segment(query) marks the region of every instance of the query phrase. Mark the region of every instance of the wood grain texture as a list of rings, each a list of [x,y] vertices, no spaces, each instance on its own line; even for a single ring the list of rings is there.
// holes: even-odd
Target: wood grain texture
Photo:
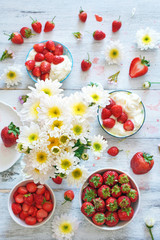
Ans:
[[[5,1],[0,1],[0,7],[1,11],[0,18],[0,55],[7,46],[14,51],[16,56],[14,60],[5,61],[0,63],[0,75],[4,68],[15,63],[22,65],[23,77],[22,83],[14,90],[7,90],[2,78],[0,81],[0,101],[4,101],[14,107],[19,111],[22,105],[18,102],[18,97],[28,92],[27,87],[30,85],[34,86],[33,82],[28,76],[24,64],[27,53],[34,43],[44,40],[52,39],[63,43],[69,48],[73,56],[74,62],[73,70],[69,78],[64,82],[63,86],[66,96],[92,81],[102,83],[105,89],[129,89],[140,95],[146,108],[146,120],[142,129],[135,135],[125,140],[118,140],[107,135],[100,127],[97,120],[93,123],[92,133],[96,134],[99,133],[106,137],[110,146],[115,145],[124,150],[118,156],[114,158],[105,153],[100,160],[95,160],[92,155],[85,164],[91,172],[103,167],[116,167],[129,173],[136,181],[140,188],[141,194],[141,203],[140,210],[133,222],[123,229],[118,231],[99,231],[88,223],[80,212],[79,203],[79,189],[73,189],[75,193],[75,201],[62,206],[64,191],[68,189],[67,185],[64,180],[63,185],[57,186],[50,179],[48,182],[55,192],[57,203],[55,214],[70,213],[78,217],[81,222],[81,224],[73,240],[150,240],[150,236],[144,224],[144,217],[150,211],[154,214],[157,221],[153,231],[155,240],[160,240],[160,222],[159,218],[160,210],[160,205],[159,201],[160,197],[160,170],[158,145],[160,141],[160,85],[153,85],[151,90],[146,91],[142,90],[142,83],[145,81],[159,81],[160,57],[159,49],[152,51],[142,52],[137,49],[135,43],[135,36],[137,29],[149,26],[160,32],[160,2],[157,0],[147,0],[143,1],[139,0],[109,0],[103,0],[99,1],[93,0],[82,1],[64,0],[54,1],[30,0],[29,3],[23,0],[9,0]],[[23,179],[22,169],[23,167],[23,161],[19,160],[12,168],[0,174],[0,203],[1,207],[0,230],[0,240],[31,240],[35,239],[44,240],[52,240],[51,224],[51,220],[40,229],[30,230],[22,228],[13,221],[10,216],[7,208],[8,194],[11,188],[16,184]],[[56,15],[55,22],[56,26],[54,31],[50,33],[37,35],[30,39],[27,39],[22,46],[17,46],[8,42],[6,37],[3,32],[11,32],[19,30],[22,26],[30,26],[31,22],[29,16],[41,20],[44,26],[45,21]],[[153,170],[146,175],[138,176],[133,174],[130,168],[130,160],[134,153],[141,150],[149,152],[154,155],[155,163]],[[105,64],[104,54],[107,43],[111,40],[119,39],[125,48],[125,57],[123,61],[123,65],[117,66],[109,66]],[[132,58],[141,54],[145,56],[151,61],[151,66],[147,74],[143,77],[131,80],[128,75],[129,66]],[[88,51],[92,60],[96,57],[98,58],[98,64],[94,63],[89,71],[85,73],[81,73],[80,64],[82,59],[87,56]],[[111,34],[111,23],[113,19],[117,19],[120,14],[122,21],[122,28],[117,34]],[[97,28],[105,31],[106,35],[106,39],[100,43],[93,40],[92,34]],[[88,18],[85,24],[79,22],[77,15],[81,5],[88,12]],[[119,81],[117,85],[109,85],[106,78],[120,69]],[[81,41],[77,41],[71,34],[75,31],[81,31],[84,36]],[[99,14],[104,20],[101,24],[95,21],[94,14]],[[136,8],[136,15],[131,19],[131,12],[134,7]]]

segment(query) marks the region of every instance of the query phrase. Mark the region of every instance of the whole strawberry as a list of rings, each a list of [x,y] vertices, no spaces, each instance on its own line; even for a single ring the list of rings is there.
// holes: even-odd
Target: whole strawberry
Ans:
[[[103,120],[109,118],[112,114],[110,110],[106,108],[103,108],[101,113],[101,117]]]
[[[29,60],[25,62],[25,67],[26,65],[27,70],[32,71],[35,66],[35,61],[33,60]]]
[[[96,211],[101,212],[103,212],[103,209],[105,209],[105,204],[104,199],[103,201],[100,197],[98,198],[93,199],[93,203]]]
[[[42,29],[42,25],[39,21],[35,20],[31,17],[31,18],[33,21],[31,25],[33,29],[36,33],[41,33]]]
[[[88,217],[92,217],[95,213],[95,209],[92,203],[88,202],[84,202],[81,207],[81,211],[84,215]]]
[[[63,179],[59,176],[55,177],[57,178],[52,178],[53,182],[57,184],[61,184]]]
[[[40,77],[41,73],[41,71],[40,67],[36,66],[35,66],[32,71],[33,76],[38,77]]]
[[[98,196],[102,198],[102,199],[106,199],[110,197],[110,187],[106,185],[102,185],[98,190]]]
[[[121,20],[120,22],[120,16],[118,20],[114,20],[112,23],[112,32],[116,32],[121,28],[122,24]]]
[[[32,33],[31,29],[27,27],[23,27],[23,29],[22,27],[20,31],[21,35],[25,38],[28,38],[32,36],[32,35],[36,35]]]
[[[92,64],[90,60],[89,59],[89,53],[88,55],[88,59],[84,59],[81,63],[81,67],[82,71],[88,71],[91,67]]]
[[[49,73],[51,68],[51,64],[49,62],[45,61],[43,61],[40,66],[40,69],[42,73]]]
[[[106,219],[105,224],[108,226],[112,227],[117,225],[119,221],[119,218],[117,212],[107,212],[105,215]]]
[[[125,130],[126,131],[133,131],[134,129],[134,124],[131,120],[127,120],[123,125],[123,127]]]
[[[54,55],[63,55],[63,46],[60,44],[56,44],[58,45],[55,45]]]
[[[103,126],[106,128],[113,128],[116,122],[115,119],[111,118],[106,118],[108,119],[104,119],[103,122]]]
[[[106,171],[103,175],[104,183],[109,186],[113,186],[114,184],[118,182],[118,176],[117,172],[113,171]]]
[[[39,53],[43,53],[44,49],[44,43],[37,43],[39,44],[34,44],[33,48],[34,48],[35,51]]]
[[[136,202],[138,198],[138,191],[135,189],[131,189],[129,193],[127,195],[129,198],[131,202]]]
[[[116,185],[114,185],[111,189],[111,193],[112,197],[117,198],[120,196],[121,196],[122,192],[121,193],[121,189],[118,185],[117,183]]]
[[[115,146],[112,146],[114,147],[109,148],[107,152],[109,155],[114,156],[118,155],[118,154],[120,150]]]
[[[53,30],[55,26],[54,22],[52,21],[56,18],[55,17],[50,21],[48,21],[45,23],[44,32],[49,32]]]
[[[153,156],[149,154],[144,152],[145,153],[141,152],[138,152],[132,157],[131,162],[131,167],[134,173],[137,174],[144,174],[150,171],[152,168],[154,164]]]
[[[126,196],[120,196],[117,201],[118,202],[118,206],[122,208],[126,208],[130,206],[131,204],[131,203],[130,199]]]
[[[122,112],[122,107],[119,105],[113,105],[111,108],[111,112],[114,116],[115,117],[117,118],[121,116]]]
[[[99,174],[97,173],[96,175],[96,173],[92,175],[89,179],[89,185],[92,187],[97,188],[101,187],[101,186],[103,183],[103,177]]]
[[[57,65],[63,62],[64,60],[64,58],[60,56],[57,56],[53,55],[53,58],[52,63],[56,65]]]
[[[95,40],[103,40],[106,36],[106,35],[103,31],[97,30],[95,32],[94,30],[93,37]]]
[[[96,190],[93,188],[89,186],[87,186],[83,191],[82,196],[82,200],[86,202],[92,202],[94,198],[95,199],[96,198],[97,194]]]
[[[129,177],[124,173],[122,174],[120,174],[118,178],[119,183],[121,184],[125,183],[129,183]]]
[[[13,33],[9,35],[9,39],[7,40],[11,40],[14,44],[23,44],[24,41],[20,33],[16,32],[13,32]]]
[[[128,116],[125,112],[121,112],[123,113],[117,118],[117,121],[123,124],[124,123],[128,120]]]
[[[104,224],[105,222],[105,214],[103,213],[95,213],[92,218],[93,223],[96,225],[100,226]]]
[[[130,192],[131,188],[131,184],[129,183],[125,183],[121,185],[121,190],[123,194],[126,194]]]
[[[111,197],[107,199],[106,202],[106,207],[108,210],[109,211],[113,212],[117,210],[118,208],[118,204],[116,198]]]
[[[118,215],[120,220],[123,221],[128,221],[133,217],[134,213],[134,211],[132,207],[127,207],[129,208],[125,208],[118,210]]]
[[[67,190],[64,194],[64,198],[65,200],[63,204],[67,202],[68,201],[72,201],[74,198],[74,192],[71,190]]]
[[[79,18],[82,22],[86,22],[87,18],[87,14],[84,10],[83,11],[81,7],[79,13]]]
[[[6,147],[10,147],[16,144],[16,140],[18,139],[20,133],[19,128],[20,127],[16,127],[13,123],[14,122],[11,122],[8,127],[4,127],[1,132],[1,137],[3,142],[5,146]]]

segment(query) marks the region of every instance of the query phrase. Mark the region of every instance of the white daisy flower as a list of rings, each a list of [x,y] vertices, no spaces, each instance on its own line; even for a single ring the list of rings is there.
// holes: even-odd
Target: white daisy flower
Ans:
[[[155,219],[151,216],[147,216],[145,219],[145,223],[148,228],[152,228],[153,227],[155,223]]]
[[[58,167],[58,172],[63,173],[64,173],[68,174],[69,172],[73,167],[74,166],[78,164],[79,160],[79,159],[75,157],[73,153],[69,153],[65,152],[66,153],[62,153],[57,159],[56,164],[57,169]]]
[[[76,185],[77,187],[85,181],[88,175],[88,170],[83,166],[75,166],[69,173],[67,177],[67,181],[69,185]]]
[[[137,31],[136,35],[136,39],[138,47],[139,48],[141,49],[139,50],[146,50],[150,48],[151,49],[158,48],[158,44],[160,40],[160,34],[154,30],[149,28],[148,26],[146,29],[141,29]]]
[[[70,125],[70,118],[65,118],[64,120],[62,119],[54,119],[46,120],[45,125],[46,130],[50,135],[51,137],[55,136],[53,137],[59,137],[61,134],[66,133],[69,131]]]
[[[75,231],[78,229],[79,223],[77,218],[72,215],[69,215],[65,214],[60,216],[55,216],[52,223],[53,238],[57,239],[58,240],[71,240],[74,235],[75,235]]]
[[[105,54],[105,57],[106,55],[105,59],[108,64],[120,64],[122,60],[123,56],[123,47],[119,40],[115,41],[111,41],[109,45],[108,44]]]
[[[55,156],[60,154],[61,153],[61,149],[57,146],[53,146],[50,151],[51,151],[52,154],[55,155]]]
[[[29,153],[29,147],[23,143],[23,144],[20,142],[19,141],[16,145],[15,149],[19,152],[22,153],[27,153],[25,154]],[[17,141],[18,141],[18,140],[17,139]]]
[[[2,81],[3,79],[6,84],[8,89],[11,85],[12,86],[18,85],[22,80],[22,76],[21,67],[20,65],[12,65],[14,66],[10,66],[5,69],[4,68],[4,72],[1,76],[0,78]]]
[[[93,152],[95,156],[99,157],[102,153],[108,146],[107,141],[103,139],[103,136],[99,135],[97,136],[93,136],[91,142],[91,149]]]

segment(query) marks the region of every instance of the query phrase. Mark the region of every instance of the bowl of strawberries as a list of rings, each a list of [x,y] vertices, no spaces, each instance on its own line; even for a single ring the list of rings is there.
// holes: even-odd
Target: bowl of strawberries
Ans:
[[[15,222],[20,225],[24,227],[33,228],[41,226],[47,222],[51,217],[55,211],[56,201],[54,194],[51,188],[46,184],[36,184],[31,180],[26,180],[17,184],[11,191],[9,195],[8,204],[8,208],[10,215]]]
[[[117,91],[112,91],[109,95],[110,99],[109,104],[104,107],[99,107],[98,112],[98,120],[100,125],[103,129],[106,132],[110,135],[117,138],[125,138],[133,135],[139,131],[143,125],[145,120],[145,108],[143,103],[140,97],[136,94],[132,92],[124,90],[115,90]]]
[[[127,224],[131,222],[136,215],[139,209],[140,201],[140,192],[138,187],[135,181],[126,173],[120,170],[116,169],[101,169],[91,174],[87,179],[83,185],[80,192],[80,205],[81,211],[87,220],[93,225],[103,230],[116,230],[126,226]]]
[[[27,55],[25,64],[29,77],[35,82],[37,82],[37,78],[38,79],[45,81],[45,79],[49,79],[53,81],[56,80],[63,82],[70,74],[72,70],[73,64],[73,60],[72,55],[68,48],[61,43],[60,43],[56,41],[49,40],[47,41],[40,42],[38,43],[33,45],[33,46],[29,51]]]

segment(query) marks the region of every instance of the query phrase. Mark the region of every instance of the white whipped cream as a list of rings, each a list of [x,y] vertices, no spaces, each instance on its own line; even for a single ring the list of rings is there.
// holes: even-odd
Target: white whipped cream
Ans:
[[[143,106],[141,102],[141,99],[137,94],[120,91],[116,92],[114,92],[110,94],[110,97],[115,101],[117,105],[121,105],[123,109],[123,110],[128,116],[128,120],[131,120],[134,124],[134,130],[132,131],[125,131],[124,127],[123,129],[123,124],[119,123],[113,115],[110,117],[116,120],[116,122],[113,128],[109,129],[107,127],[107,132],[111,133],[112,135],[119,136],[128,136],[136,132],[141,126],[144,120],[144,113]]]
[[[56,80],[56,79],[60,81],[64,79],[69,73],[71,70],[71,65],[72,65],[70,60],[69,59],[67,55],[59,55],[64,58],[64,61],[56,65],[52,63],[51,64],[51,70],[49,76],[50,79],[55,80]],[[37,53],[34,49],[32,49],[29,54],[27,60],[34,60]],[[36,62],[35,64],[36,66],[40,66],[41,62]]]

